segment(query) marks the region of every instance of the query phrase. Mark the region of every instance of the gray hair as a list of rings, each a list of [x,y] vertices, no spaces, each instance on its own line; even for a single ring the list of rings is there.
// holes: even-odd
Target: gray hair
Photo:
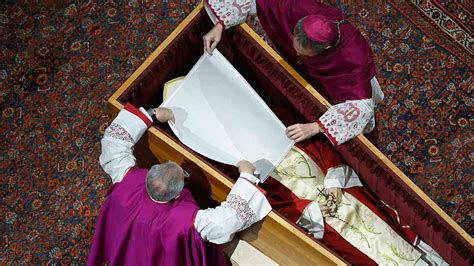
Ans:
[[[307,17],[302,17],[297,23],[293,30],[294,37],[296,38],[301,48],[307,49],[308,48],[312,51],[319,53],[320,52],[324,51],[326,48],[330,43],[319,43],[309,39],[304,30],[303,25],[303,20]]]
[[[169,162],[162,164],[156,164],[148,171],[146,179],[146,187],[147,191],[151,198],[157,201],[167,201],[171,200],[180,194],[184,186],[184,180],[179,177],[182,175],[182,170],[180,166],[174,162]]]

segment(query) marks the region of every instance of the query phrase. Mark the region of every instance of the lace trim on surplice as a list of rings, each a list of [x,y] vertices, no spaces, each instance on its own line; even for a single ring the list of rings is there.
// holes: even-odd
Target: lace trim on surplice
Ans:
[[[248,227],[252,224],[257,221],[257,219],[256,215],[252,209],[250,207],[247,201],[242,198],[241,196],[234,194],[229,194],[226,201],[222,205],[226,205],[236,211],[239,218],[244,224],[244,228]]]
[[[111,124],[106,130],[104,136],[106,137],[110,137],[124,141],[128,142],[133,144],[134,142],[130,134],[120,125],[116,123],[111,123]]]

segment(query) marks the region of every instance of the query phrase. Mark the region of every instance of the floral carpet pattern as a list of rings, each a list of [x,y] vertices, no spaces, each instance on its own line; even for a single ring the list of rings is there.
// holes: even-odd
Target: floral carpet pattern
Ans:
[[[43,1],[41,5],[30,2],[4,1],[0,3],[0,176],[0,191],[1,237],[0,264],[36,264],[40,263],[85,264],[97,216],[111,182],[98,164],[101,136],[108,123],[106,100],[196,5],[196,1],[120,1],[108,0],[98,4],[94,1]],[[474,232],[473,224],[474,210],[472,203],[473,161],[472,103],[473,77],[472,14],[472,4],[468,1],[329,1],[342,8],[370,42],[374,52],[378,73],[386,98],[378,110],[379,124],[383,152],[390,158],[430,197],[472,236]]]

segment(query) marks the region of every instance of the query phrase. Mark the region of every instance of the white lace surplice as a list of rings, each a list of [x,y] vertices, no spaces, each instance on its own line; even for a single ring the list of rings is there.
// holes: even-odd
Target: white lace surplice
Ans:
[[[332,106],[318,119],[318,123],[324,131],[324,133],[334,145],[339,145],[351,139],[360,134],[371,132],[375,126],[375,119],[374,110],[375,106],[383,100],[384,96],[377,79],[374,76],[371,80],[372,92],[372,99],[352,100]]]
[[[141,119],[135,114],[132,111],[125,109],[121,111],[105,131],[104,135],[101,141],[102,152],[99,159],[100,164],[106,173],[110,175],[113,183],[121,182],[128,170],[130,168],[135,166],[135,158],[133,154],[133,147],[138,141],[147,129],[152,120],[143,108],[138,109],[134,108],[136,112],[141,112],[147,121]]]
[[[243,230],[264,217],[271,211],[271,207],[262,192],[257,189],[255,185],[243,178],[239,178],[225,201],[219,207],[212,209],[200,210],[197,214],[195,220],[195,226],[199,233],[203,236],[204,240],[218,244],[226,243],[231,240],[236,232]]]
[[[347,101],[330,107],[317,121],[320,126],[324,131],[324,133],[334,145],[339,145],[351,139],[360,134],[371,132],[375,125],[374,107],[383,100],[384,96],[377,79],[374,76],[371,80],[372,92],[372,98]],[[214,24],[221,23],[226,29],[240,24],[246,21],[248,15],[256,15],[256,0],[205,0],[205,9],[208,15]]]
[[[256,0],[204,0],[204,6],[206,11],[214,24],[221,23],[225,29],[238,25],[246,21],[248,15],[256,15]]]

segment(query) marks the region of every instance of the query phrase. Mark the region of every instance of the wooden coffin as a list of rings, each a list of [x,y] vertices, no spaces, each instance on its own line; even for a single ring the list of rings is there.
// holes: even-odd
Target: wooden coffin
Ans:
[[[428,197],[376,148],[363,135],[336,148],[351,167],[357,171],[368,187],[372,190],[383,200],[398,210],[400,215],[408,221],[426,242],[433,246],[451,265],[472,264],[473,250],[473,239]],[[294,121],[283,121],[287,126],[293,122],[313,121],[327,109],[329,103],[253,31],[244,24],[226,31],[218,48],[259,94],[276,114],[283,113],[288,117],[292,117]],[[202,36],[211,29],[212,25],[203,8],[201,3],[144,62],[112,96],[107,103],[111,118],[115,117],[127,102],[147,108],[158,106],[163,100],[163,84],[176,77],[185,76],[203,53]],[[263,221],[240,233],[240,237],[278,263],[285,265],[336,265],[351,264],[332,251],[277,213],[272,211]],[[155,158],[160,161],[175,160],[194,176],[192,186],[203,193],[203,198],[207,194],[217,201],[223,201],[230,190],[237,175],[236,169],[212,161],[192,151],[179,142],[167,125],[153,125],[148,131],[139,147],[143,149],[137,157],[139,162],[151,161]]]

